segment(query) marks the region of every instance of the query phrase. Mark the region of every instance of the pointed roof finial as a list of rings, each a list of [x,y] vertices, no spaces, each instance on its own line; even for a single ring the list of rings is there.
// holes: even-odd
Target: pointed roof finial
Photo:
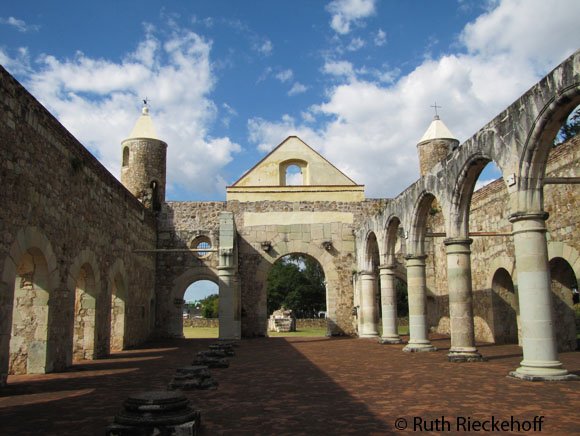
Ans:
[[[149,111],[148,105],[149,101],[148,97],[146,97],[142,100],[144,105],[142,109],[142,114],[144,115],[148,115]]]
[[[434,120],[438,120],[440,119],[437,111],[438,107],[440,110],[442,107],[437,105],[436,101],[435,100],[435,104],[430,106],[430,107],[434,108],[435,112]]]

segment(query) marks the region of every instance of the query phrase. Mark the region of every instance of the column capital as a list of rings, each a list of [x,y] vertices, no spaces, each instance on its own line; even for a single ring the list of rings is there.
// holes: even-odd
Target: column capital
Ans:
[[[370,270],[363,270],[359,272],[359,274],[361,277],[364,276],[376,276],[375,272]]]
[[[407,260],[423,260],[423,261],[428,257],[425,254],[421,255],[408,254],[403,257]]]
[[[444,239],[444,245],[448,246],[455,245],[465,245],[469,246],[473,243],[473,239],[468,237],[452,237]]]
[[[379,268],[379,272],[388,271],[392,271],[396,269],[396,265],[394,264],[381,264],[383,265],[379,265],[378,270]]]
[[[513,213],[508,216],[508,220],[512,223],[525,220],[538,220],[545,221],[549,218],[549,213],[544,211],[540,211],[530,212],[523,211],[521,212],[517,212]]]

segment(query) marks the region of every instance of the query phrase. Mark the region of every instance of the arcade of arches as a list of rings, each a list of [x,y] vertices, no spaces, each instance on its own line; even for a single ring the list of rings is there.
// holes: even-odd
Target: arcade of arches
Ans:
[[[553,148],[554,137],[570,112],[580,104],[580,55],[578,51],[461,145],[437,116],[417,144],[421,177],[396,198],[366,199],[360,186],[295,135],[286,139],[226,190],[227,202],[165,202],[167,144],[157,137],[147,106],[120,150],[122,185],[6,71],[0,68],[0,161],[7,164],[2,168],[0,262],[0,382],[4,384],[8,373],[40,373],[63,370],[79,359],[95,359],[154,337],[182,337],[184,294],[189,284],[206,279],[218,285],[220,337],[226,339],[267,335],[268,301],[267,278],[275,263],[296,252],[317,260],[324,272],[328,334],[375,338],[384,346],[406,342],[404,352],[436,352],[428,333],[435,332],[451,336],[448,360],[459,362],[483,360],[477,342],[520,343],[524,357],[511,376],[527,380],[565,380],[573,377],[560,362],[557,354],[577,348],[578,277],[580,273],[579,196],[580,137]],[[397,281],[401,279],[407,284],[407,300],[409,339],[398,336]],[[476,190],[476,180],[487,163],[494,162],[504,177]]]

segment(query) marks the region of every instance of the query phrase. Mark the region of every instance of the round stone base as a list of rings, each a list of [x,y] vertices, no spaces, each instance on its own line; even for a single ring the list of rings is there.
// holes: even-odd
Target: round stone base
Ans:
[[[359,338],[377,338],[379,337],[378,333],[369,333],[365,334],[359,334]]]
[[[423,344],[414,344],[408,343],[403,349],[404,352],[432,352],[437,351],[437,348],[430,344],[431,343]]]
[[[388,338],[381,337],[378,341],[379,344],[401,344],[405,342],[400,338],[392,337]]]
[[[450,352],[447,356],[449,362],[481,362],[487,360],[480,353],[474,352]]]
[[[508,377],[515,378],[522,380],[535,382],[536,381],[567,381],[580,380],[579,376],[565,372],[564,374],[542,374],[540,373],[536,374],[528,372],[519,372],[520,368],[515,371],[511,371],[508,375]]]

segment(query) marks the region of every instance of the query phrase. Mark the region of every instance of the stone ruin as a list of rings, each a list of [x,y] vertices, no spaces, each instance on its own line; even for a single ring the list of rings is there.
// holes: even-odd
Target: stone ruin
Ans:
[[[194,436],[199,432],[201,416],[199,411],[192,408],[190,402],[183,394],[169,391],[151,391],[132,395],[125,400],[123,410],[115,416],[114,421],[107,429],[106,436],[151,436],[155,435]]]
[[[176,373],[169,384],[168,388],[174,390],[214,389],[218,387],[218,382],[212,378],[208,366],[200,365],[193,365],[177,368]]]
[[[278,310],[275,310],[270,317],[268,321],[268,331],[275,332],[296,332],[296,319],[294,315],[292,310],[286,309],[283,307]]]

